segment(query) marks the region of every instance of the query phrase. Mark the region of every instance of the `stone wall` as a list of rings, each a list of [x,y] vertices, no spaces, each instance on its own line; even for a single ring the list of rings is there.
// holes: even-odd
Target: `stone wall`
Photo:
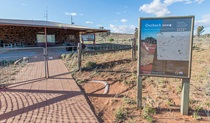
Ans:
[[[20,42],[25,44],[26,45],[37,45],[37,40],[36,35],[39,34],[44,34],[44,28],[42,27],[32,27],[14,26],[0,26],[0,41],[3,41],[3,43],[7,43]],[[51,35],[55,35],[55,43],[57,44],[61,44],[67,41],[70,41],[69,36],[70,35],[75,35],[75,38],[77,38],[73,41],[78,42],[79,42],[79,31],[77,31],[66,29],[47,28],[47,34]]]

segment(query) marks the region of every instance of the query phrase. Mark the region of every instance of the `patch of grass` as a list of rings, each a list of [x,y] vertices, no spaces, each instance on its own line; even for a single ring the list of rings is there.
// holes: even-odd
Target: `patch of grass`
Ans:
[[[88,79],[83,79],[85,80],[81,79],[78,79],[77,82],[78,84],[82,84],[88,82]]]
[[[206,104],[205,102],[206,106],[210,107],[210,102],[206,102]]]
[[[149,123],[153,123],[154,121],[153,117],[149,115],[149,116],[146,117],[147,122]]]
[[[85,65],[86,68],[89,69],[93,69],[97,67],[97,63],[96,62],[88,61]]]
[[[137,123],[136,120],[130,119],[126,122],[131,123]]]
[[[131,104],[136,104],[136,101],[133,99],[125,96],[124,98],[123,96],[123,100],[126,104],[133,105]]]
[[[127,118],[127,110],[124,108],[121,107],[117,109],[114,115],[115,115],[115,122],[119,123],[120,122],[124,122]]]
[[[147,100],[146,97],[141,97],[143,98],[141,99],[146,101]]]
[[[199,114],[199,112],[202,108],[203,110],[202,106],[197,106],[196,105],[195,110],[193,113],[192,117],[196,120],[201,120],[202,119]]]
[[[118,99],[117,98],[113,98],[109,101],[111,101],[111,104],[117,103],[118,101]]]
[[[72,58],[73,54],[71,53],[65,55],[65,59],[70,60]]]
[[[152,123],[154,120],[152,116],[156,114],[156,110],[151,107],[145,106],[142,111],[142,114],[143,118],[147,120],[147,122]]]
[[[181,93],[182,89],[182,87],[181,86],[177,86],[176,89],[176,93]]]
[[[124,80],[123,83],[125,85],[129,86],[133,83],[132,82],[128,80]]]
[[[189,101],[190,106],[191,105],[198,103],[198,101],[191,99]]]
[[[131,78],[131,79],[136,80],[137,78],[137,74],[134,72],[133,71]]]
[[[91,78],[95,76],[99,76],[99,71],[98,73],[97,69],[95,69],[91,72],[90,77]]]
[[[201,118],[197,111],[194,111],[192,116],[194,120],[201,120]]]
[[[61,57],[61,59],[65,59],[66,58],[66,54],[62,54]]]
[[[175,102],[174,103],[173,99],[168,99],[166,103],[168,107],[169,106],[173,106]]]

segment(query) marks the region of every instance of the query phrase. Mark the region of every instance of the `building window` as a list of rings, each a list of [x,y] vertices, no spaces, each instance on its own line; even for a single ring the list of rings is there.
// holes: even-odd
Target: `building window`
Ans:
[[[37,34],[37,43],[40,43],[45,42],[45,35],[41,34]],[[55,35],[47,35],[47,42],[54,43],[55,43]]]
[[[69,35],[69,39],[72,40],[76,40],[76,36],[74,35]]]

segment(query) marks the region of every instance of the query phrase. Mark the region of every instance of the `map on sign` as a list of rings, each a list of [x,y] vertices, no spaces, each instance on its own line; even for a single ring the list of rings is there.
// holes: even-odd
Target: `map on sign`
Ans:
[[[190,39],[190,31],[185,31],[187,32],[161,32],[157,34],[157,59],[160,60],[167,60],[184,61],[188,61],[189,59],[189,52],[190,48],[189,43],[185,43]]]

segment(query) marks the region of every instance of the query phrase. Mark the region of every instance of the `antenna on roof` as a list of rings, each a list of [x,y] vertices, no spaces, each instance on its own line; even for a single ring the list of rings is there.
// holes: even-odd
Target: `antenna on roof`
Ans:
[[[74,24],[72,14],[71,17],[71,25],[73,25]]]
[[[48,20],[48,4],[46,4],[46,14],[45,12],[44,16],[46,19],[47,22]],[[47,3],[47,0],[46,1]]]
[[[46,21],[48,21],[48,6],[46,9]]]

